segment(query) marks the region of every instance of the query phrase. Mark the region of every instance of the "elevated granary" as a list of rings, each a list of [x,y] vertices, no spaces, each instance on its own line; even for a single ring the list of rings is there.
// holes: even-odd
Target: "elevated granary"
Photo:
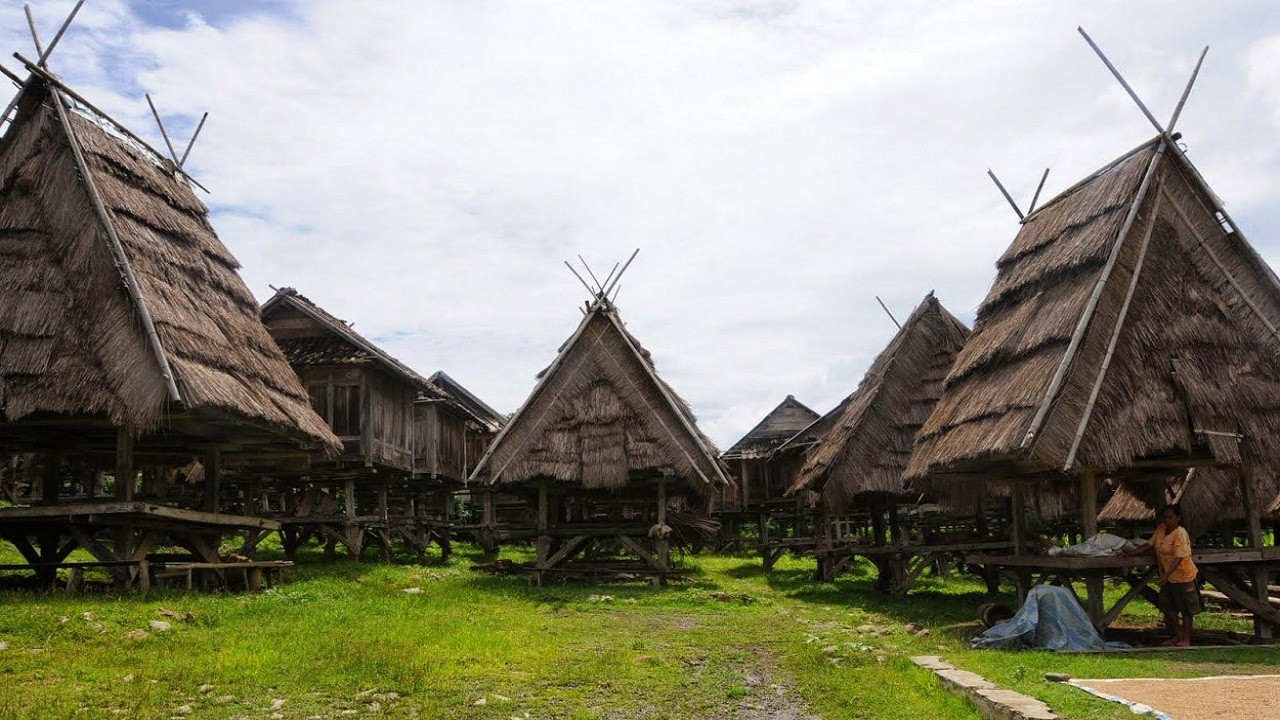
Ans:
[[[1280,464],[1280,282],[1246,240],[1228,224],[1214,195],[1188,160],[1162,136],[1123,156],[1027,217],[1013,244],[999,260],[997,280],[979,309],[974,331],[948,376],[943,396],[919,434],[907,476],[943,475],[957,479],[1050,477],[1089,471],[1164,478],[1172,467],[1258,465],[1274,476]]]
[[[298,451],[302,442],[336,451],[341,444],[311,409],[300,383],[258,319],[257,303],[237,273],[238,263],[210,227],[206,209],[171,163],[129,139],[122,128],[73,100],[72,96],[37,73],[25,86],[17,113],[0,146],[0,409],[0,444],[8,448],[46,449],[60,444],[68,418],[77,418],[76,443],[114,445],[118,428],[151,445],[178,448],[185,440],[224,445],[226,452]]]
[[[696,428],[696,420],[686,403],[658,376],[648,352],[625,329],[614,306],[605,299],[595,302],[549,368],[543,372],[531,396],[503,429],[471,476],[490,484],[513,485],[545,478],[560,484],[620,492],[639,481],[667,475],[701,496],[728,483],[712,442]]]
[[[649,575],[660,584],[676,571],[670,561],[670,542],[698,545],[716,531],[716,523],[705,516],[712,496],[731,486],[712,442],[698,430],[691,410],[657,374],[650,356],[625,328],[604,287],[599,287],[579,326],[541,376],[530,397],[503,428],[470,477],[501,493],[524,499],[536,512],[536,524],[524,520],[499,527],[486,505],[486,521],[503,539],[536,538],[537,557],[532,569],[537,583],[552,573],[616,573]]]
[[[826,513],[833,516],[845,513],[856,499],[900,496],[907,490],[903,477],[917,432],[941,395],[944,380],[970,331],[951,314],[930,293],[911,314],[888,346],[878,355],[852,396],[839,406],[839,418],[810,450],[804,465],[787,494],[811,491],[819,494]]]

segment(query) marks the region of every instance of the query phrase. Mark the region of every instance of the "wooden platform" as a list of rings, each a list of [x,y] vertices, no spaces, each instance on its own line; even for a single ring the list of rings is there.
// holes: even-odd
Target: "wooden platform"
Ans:
[[[1101,630],[1110,625],[1130,602],[1140,596],[1154,604],[1158,594],[1150,585],[1157,575],[1153,556],[1120,557],[1116,556],[1082,557],[1059,555],[1007,555],[987,553],[969,553],[965,562],[999,568],[1014,576],[1021,602],[1032,584],[1045,583],[1067,585],[1076,580],[1085,581],[1086,596],[1080,601],[1096,627]],[[1280,610],[1259,598],[1266,597],[1268,580],[1280,569],[1280,547],[1255,548],[1211,548],[1193,549],[1192,559],[1200,571],[1200,579],[1211,584],[1232,601],[1254,614],[1259,638],[1269,638],[1273,627],[1280,626]],[[1129,585],[1129,590],[1109,609],[1104,607],[1103,582],[1107,577],[1120,579]]]
[[[171,546],[185,549],[184,558],[194,562],[221,563],[218,550],[222,535],[231,532],[269,532],[281,528],[274,520],[192,510],[137,501],[112,502],[4,508],[0,510],[0,538],[11,542],[27,562],[39,582],[52,585],[59,569],[84,570],[64,561],[75,549],[84,549],[95,558],[97,566],[107,570],[121,589],[137,584],[145,590],[150,584],[151,551],[156,547]]]

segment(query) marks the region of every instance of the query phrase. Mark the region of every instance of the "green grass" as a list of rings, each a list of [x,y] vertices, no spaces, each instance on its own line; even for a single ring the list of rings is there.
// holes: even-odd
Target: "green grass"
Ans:
[[[159,593],[149,595],[0,593],[0,687],[0,718],[168,718],[182,711],[190,718],[394,717],[399,718],[651,718],[770,717],[772,709],[801,707],[824,718],[977,718],[977,714],[908,661],[910,655],[933,653],[1009,686],[1040,697],[1071,718],[1128,718],[1128,711],[1042,680],[1046,670],[1086,676],[1183,675],[1243,671],[1280,662],[1280,650],[1251,649],[1121,657],[969,651],[966,639],[975,631],[974,608],[986,599],[976,582],[927,578],[907,601],[876,596],[868,569],[860,568],[833,585],[812,582],[812,562],[786,558],[767,576],[750,556],[688,558],[694,576],[671,587],[558,585],[537,589],[521,577],[492,577],[467,569],[475,556],[465,547],[448,566],[326,563],[311,555],[289,572],[287,583],[265,593],[236,595]],[[166,619],[174,627],[136,640],[125,635]],[[909,635],[903,628],[910,621],[931,629],[928,635]],[[11,547],[0,544],[0,563],[16,560]],[[191,619],[161,617],[161,608]],[[1127,619],[1154,623],[1154,614]]]

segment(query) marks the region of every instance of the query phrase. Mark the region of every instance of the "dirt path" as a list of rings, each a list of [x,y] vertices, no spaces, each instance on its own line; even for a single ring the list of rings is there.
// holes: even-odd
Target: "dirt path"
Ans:
[[[738,702],[731,717],[741,720],[822,720],[811,712],[792,686],[776,672],[776,658],[769,652],[762,649],[757,651],[757,662],[751,667],[742,669],[742,683],[749,693]]]

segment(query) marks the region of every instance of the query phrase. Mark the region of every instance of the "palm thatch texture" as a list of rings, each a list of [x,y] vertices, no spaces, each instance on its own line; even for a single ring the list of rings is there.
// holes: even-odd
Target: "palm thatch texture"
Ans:
[[[887,499],[901,496],[908,491],[902,477],[917,433],[941,395],[943,382],[969,333],[968,328],[945,309],[931,293],[912,312],[888,346],[877,357],[853,394],[841,405],[841,416],[810,451],[797,479],[788,490],[788,496],[807,491],[819,494],[826,513],[833,516],[844,514],[856,500],[877,496]]]
[[[471,479],[505,487],[549,479],[559,487],[622,493],[629,488],[646,492],[647,479],[664,476],[697,495],[707,496],[729,483],[712,442],[696,428],[696,420],[686,403],[658,376],[649,354],[625,328],[614,305],[597,297],[571,338],[563,345],[551,366],[543,372],[532,394],[504,428],[474,470]]]
[[[1158,138],[1117,160],[1027,218],[1013,243],[997,263],[998,277],[978,312],[974,330],[946,380],[944,394],[920,432],[907,477],[978,481],[1034,477],[1065,479],[1086,470],[1108,475],[1167,477],[1171,470],[1198,464],[1251,465],[1274,477],[1280,462],[1280,282],[1242,236],[1223,228],[1208,187],[1181,152],[1166,153],[1165,138]]]
[[[1193,538],[1217,529],[1233,533],[1240,529],[1240,522],[1246,519],[1240,504],[1239,476],[1232,468],[1213,468],[1199,467],[1164,481],[1155,481],[1156,487],[1151,487],[1152,483],[1120,483],[1099,513],[1098,520],[1102,524],[1137,526],[1140,531],[1152,529],[1158,521],[1156,510],[1160,504],[1176,502],[1181,506],[1185,526]],[[1263,500],[1260,509],[1262,517],[1274,519],[1280,514],[1280,496],[1270,478],[1255,478],[1258,495]]]
[[[125,428],[139,438],[161,431],[170,438],[185,434],[296,451],[304,441],[335,452],[341,444],[310,407],[300,383],[258,319],[258,305],[237,273],[239,265],[208,223],[207,210],[169,163],[125,138],[114,123],[74,104],[64,92],[40,77],[32,77],[0,150],[0,401],[8,443],[47,418],[97,418],[103,428]]]

